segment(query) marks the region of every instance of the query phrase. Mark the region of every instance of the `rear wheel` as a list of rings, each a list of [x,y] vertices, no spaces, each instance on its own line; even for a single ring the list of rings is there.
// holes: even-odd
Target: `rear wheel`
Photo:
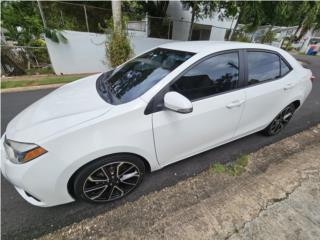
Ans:
[[[268,136],[272,136],[276,135],[282,131],[292,118],[296,108],[295,108],[294,104],[290,104],[280,112],[268,126],[268,127],[263,130],[263,133]]]
[[[88,202],[102,203],[117,200],[127,195],[141,183],[145,172],[145,167],[143,162],[139,157],[128,155],[116,155],[114,156],[110,156],[93,162],[82,169],[79,172],[75,177],[73,186],[74,188],[74,194],[77,199],[81,199]]]

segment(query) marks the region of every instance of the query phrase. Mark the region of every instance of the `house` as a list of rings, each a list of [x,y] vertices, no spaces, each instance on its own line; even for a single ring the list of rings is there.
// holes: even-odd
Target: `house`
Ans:
[[[234,19],[227,19],[225,18],[222,22],[218,17],[218,12],[212,18],[196,19],[194,23],[192,32],[192,36],[191,40],[211,40],[224,41],[227,30],[231,29],[235,26],[236,22]],[[187,9],[183,7],[181,1],[170,1],[167,11],[167,16],[171,19],[172,23],[172,35],[171,39],[176,40],[188,40],[188,36],[191,23],[191,18],[192,16],[191,9]]]
[[[167,16],[163,18],[159,17],[147,16],[145,20],[139,21],[128,21],[128,32],[132,35],[175,40],[184,41],[188,40],[191,23],[192,14],[191,9],[184,7],[181,1],[170,1],[166,13]],[[209,40],[224,41],[227,31],[232,29],[236,23],[236,18],[230,18],[232,19],[225,18],[222,20],[219,19],[219,14],[217,13],[210,18],[209,17],[202,19],[195,19],[193,26],[192,35],[191,40]]]

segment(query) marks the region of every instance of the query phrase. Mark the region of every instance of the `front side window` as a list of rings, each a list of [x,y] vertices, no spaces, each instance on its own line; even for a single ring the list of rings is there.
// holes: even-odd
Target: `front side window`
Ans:
[[[171,86],[172,90],[178,92],[186,97],[190,100],[193,100],[224,92],[231,90],[236,88],[239,80],[239,59],[237,51],[232,53],[227,53],[215,56],[205,60],[200,63],[188,71],[181,77]]]
[[[248,85],[251,85],[259,83],[264,81],[273,80],[278,78],[281,76],[280,67],[280,59],[278,55],[272,53],[264,52],[259,52],[249,51],[247,57],[248,55]]]
[[[157,48],[130,61],[114,71],[110,74],[104,74],[98,79],[97,88],[99,93],[108,103],[119,104],[128,102],[140,96],[148,90],[181,64],[194,55],[193,53],[160,48]]]

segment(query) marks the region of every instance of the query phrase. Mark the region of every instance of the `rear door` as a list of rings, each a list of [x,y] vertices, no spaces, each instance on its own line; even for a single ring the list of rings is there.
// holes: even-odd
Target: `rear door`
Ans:
[[[178,113],[163,109],[163,110],[153,113],[153,125],[156,150],[159,163],[163,166],[177,161],[209,149],[232,139],[241,115],[245,98],[244,89],[239,89],[240,67],[239,55],[238,51],[234,51],[210,57],[192,67],[184,73],[175,81],[169,86],[169,91],[175,91],[183,95],[193,102],[193,112],[186,114]]]
[[[294,88],[296,87],[292,69],[288,63],[276,52],[264,50],[248,50],[245,55],[247,66],[247,71],[245,78],[247,79],[246,96],[246,101],[240,123],[235,137],[240,137],[257,131],[269,124],[278,113],[287,105],[289,100],[294,92]]]

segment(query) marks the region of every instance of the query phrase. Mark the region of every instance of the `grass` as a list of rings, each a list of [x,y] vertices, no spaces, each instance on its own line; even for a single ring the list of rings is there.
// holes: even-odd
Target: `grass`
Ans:
[[[53,71],[51,67],[48,67],[44,68],[32,68],[28,70],[26,70],[26,74],[28,75],[43,74],[53,74]]]
[[[242,174],[245,170],[246,167],[248,163],[249,157],[248,155],[241,155],[238,159],[230,164],[226,165],[224,165],[220,163],[215,163],[211,165],[210,170],[215,173],[225,173],[231,176],[238,176]]]
[[[52,84],[67,83],[74,81],[81,78],[81,76],[49,76],[45,77],[31,80],[25,79],[14,80],[9,80],[1,81],[1,89],[14,88],[18,87],[22,87],[35,86]]]

